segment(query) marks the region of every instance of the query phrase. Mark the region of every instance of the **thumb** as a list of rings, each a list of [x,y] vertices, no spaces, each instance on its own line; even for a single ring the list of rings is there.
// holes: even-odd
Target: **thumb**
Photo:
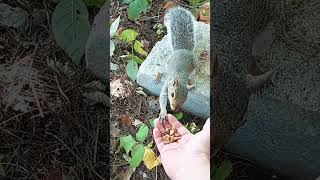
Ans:
[[[201,132],[202,140],[206,147],[208,147],[210,150],[210,118],[208,118],[204,126],[203,127],[202,131]]]
[[[195,135],[196,143],[197,144],[196,149],[197,153],[201,153],[210,154],[210,119],[207,119],[207,120],[202,130]]]

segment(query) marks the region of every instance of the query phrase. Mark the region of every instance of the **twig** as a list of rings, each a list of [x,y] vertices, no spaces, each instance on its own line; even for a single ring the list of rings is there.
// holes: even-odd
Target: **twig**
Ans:
[[[69,104],[70,102],[70,100],[69,99],[62,90],[60,86],[58,81],[57,76],[58,75],[54,74],[54,77],[58,87],[58,89],[60,93],[65,99],[67,101],[68,101]]]
[[[101,180],[105,180],[104,179],[101,175],[96,172],[94,168],[90,167],[87,167],[89,166],[85,163],[84,162],[78,155],[73,152],[71,148],[64,143],[60,138],[55,135],[50,133],[51,132],[45,132],[48,134],[52,136],[62,143],[63,146],[64,144],[65,148],[66,148],[71,152],[73,156],[77,158],[81,163],[82,161],[82,165],[83,163],[88,169],[92,169],[92,170]]]
[[[40,104],[39,100],[34,88],[34,85],[31,86],[31,88],[33,93],[34,99],[35,97],[37,107],[41,118],[44,118],[44,115],[41,107]]]

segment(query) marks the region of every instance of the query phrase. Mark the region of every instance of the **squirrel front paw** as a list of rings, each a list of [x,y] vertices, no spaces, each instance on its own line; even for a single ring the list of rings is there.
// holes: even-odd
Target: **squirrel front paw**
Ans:
[[[167,111],[165,110],[161,110],[159,115],[159,119],[161,123],[165,123],[163,122],[167,121]]]

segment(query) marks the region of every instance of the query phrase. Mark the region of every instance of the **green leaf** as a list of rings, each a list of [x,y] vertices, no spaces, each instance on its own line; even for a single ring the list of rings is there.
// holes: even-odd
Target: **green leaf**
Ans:
[[[216,169],[215,173],[214,174],[212,179],[217,180],[224,180],[229,177],[232,171],[232,163],[228,160],[224,161],[223,161],[220,167]]]
[[[152,141],[148,144],[147,145],[148,148],[153,148],[154,144],[154,142]]]
[[[137,40],[136,40],[134,44],[134,50],[138,53],[142,55],[147,56],[147,52],[141,47],[143,47],[143,43]]]
[[[120,16],[118,16],[118,18],[111,24],[110,29],[110,36],[111,38],[114,37],[117,31],[120,21]]]
[[[149,128],[145,125],[147,124],[142,123],[140,127],[139,128],[138,132],[136,134],[136,139],[142,143],[144,142],[148,135],[149,131]]]
[[[129,60],[129,61],[126,67],[126,72],[129,77],[134,81],[136,80],[138,71],[138,64],[133,60]]]
[[[0,161],[0,177],[3,176],[4,178],[5,174],[5,171]]]
[[[174,117],[175,116],[177,120],[179,120],[183,117],[183,113],[181,112],[176,112],[178,113],[174,113]]]
[[[138,35],[138,33],[132,29],[128,29],[123,31],[122,32],[119,37],[120,40],[125,42],[128,43],[129,43],[135,40]]]
[[[137,142],[135,141],[131,135],[127,135],[129,136],[120,137],[120,147],[123,147],[125,149],[126,153],[127,154],[131,151],[133,147]]]
[[[134,146],[131,152],[131,156],[132,158],[130,162],[130,166],[131,168],[135,168],[139,166],[139,165],[143,159],[145,149],[144,148],[143,144],[139,144],[135,146]]]
[[[146,0],[135,0],[129,4],[128,11],[128,17],[129,19],[134,21],[137,20],[138,17],[141,12],[144,12],[146,14],[147,7],[148,5],[148,1]]]
[[[122,3],[129,4],[134,0],[123,0]]]
[[[155,118],[153,118],[149,120],[149,122],[152,128],[154,128],[154,124]]]
[[[123,157],[129,164],[131,160],[131,157],[125,154],[123,154]]]
[[[140,58],[132,54],[130,54],[129,53],[128,58],[133,60],[138,64],[142,64],[143,60]]]
[[[106,0],[82,0],[86,5],[87,6],[95,6],[100,7],[104,4]]]
[[[83,54],[90,29],[90,24],[88,18],[88,12],[86,7],[84,3],[80,0],[60,0],[59,4],[56,7],[53,13],[52,18],[52,28],[54,37],[58,45],[63,48],[76,64],[80,64],[80,60]]]

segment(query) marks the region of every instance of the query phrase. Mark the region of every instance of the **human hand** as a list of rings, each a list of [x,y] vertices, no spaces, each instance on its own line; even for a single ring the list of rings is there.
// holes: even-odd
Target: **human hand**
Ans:
[[[159,119],[155,119],[155,127],[153,131],[153,135],[157,146],[160,153],[161,161],[168,176],[172,179],[210,179],[210,122],[209,118],[203,128],[203,130],[194,135],[187,130],[173,115],[169,114],[167,115],[168,121],[166,121],[162,124]],[[162,134],[164,134],[166,128],[170,128],[172,126],[176,127],[177,132],[181,135],[181,139],[175,142],[169,144],[165,144],[162,140]]]

